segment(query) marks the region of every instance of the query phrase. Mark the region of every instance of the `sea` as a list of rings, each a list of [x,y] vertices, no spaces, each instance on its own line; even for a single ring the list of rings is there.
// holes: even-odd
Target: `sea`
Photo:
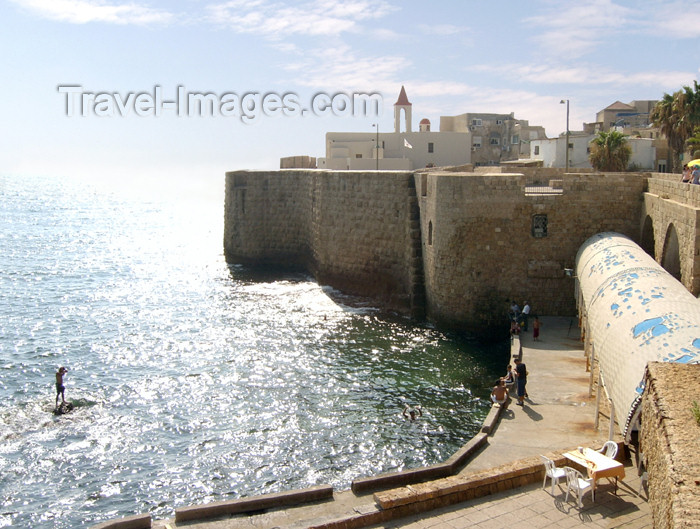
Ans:
[[[355,478],[442,462],[476,434],[489,409],[489,395],[493,380],[506,371],[509,343],[484,344],[469,336],[448,333],[379,308],[370,300],[349,297],[300,273],[262,271],[226,263],[223,254],[224,175],[202,179],[142,175],[114,178],[0,175],[0,527],[53,528],[85,528],[116,517],[147,513],[158,519],[173,517],[177,507],[326,484],[344,491]],[[55,415],[55,371],[65,365],[65,398],[76,407],[67,415]],[[421,407],[422,415],[413,422],[402,417],[404,406]]]

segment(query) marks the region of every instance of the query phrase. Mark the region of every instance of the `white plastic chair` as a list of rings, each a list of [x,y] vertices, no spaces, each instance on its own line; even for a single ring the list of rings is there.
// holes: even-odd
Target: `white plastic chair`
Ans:
[[[618,444],[615,442],[610,440],[605,442],[603,446],[598,452],[610,458],[615,459],[618,451]]]
[[[646,483],[648,488],[648,473],[649,472],[645,471],[641,474],[640,479],[640,484],[638,494],[641,495],[641,493],[644,488],[645,483]]]
[[[592,501],[595,502],[594,493],[594,485],[593,478],[585,479],[579,471],[570,467],[563,467],[566,473],[567,483],[567,491],[565,499],[565,502],[568,501],[569,492],[573,492],[577,496],[578,502],[578,507],[582,509],[582,498],[585,493],[589,491],[591,492]]]
[[[559,479],[566,479],[566,473],[563,468],[557,468],[554,462],[550,459],[546,457],[541,455],[540,457],[544,464],[545,468],[545,475],[543,481],[543,490],[545,487],[547,478],[550,478],[552,487],[551,494],[554,495],[554,488],[558,483]]]
[[[641,493],[644,488],[645,482],[648,487],[648,472],[646,468],[646,459],[642,453],[640,453],[639,470],[641,472],[640,479],[640,484],[639,488],[638,495],[641,495]]]

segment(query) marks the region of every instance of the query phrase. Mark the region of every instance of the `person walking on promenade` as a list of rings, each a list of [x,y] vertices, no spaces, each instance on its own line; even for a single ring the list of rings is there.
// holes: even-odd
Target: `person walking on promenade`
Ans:
[[[533,322],[533,339],[534,341],[538,341],[540,329],[540,324],[539,320],[537,316],[535,316]]]
[[[522,363],[520,359],[516,358],[514,361],[516,365],[517,383],[517,393],[518,401],[516,404],[523,406],[525,397],[527,397],[526,387],[527,381],[527,371],[526,364]]]
[[[63,378],[65,374],[68,370],[65,367],[61,366],[55,374],[56,378],[56,408],[58,408],[59,402],[58,404],[59,396],[62,398],[62,403],[65,403],[65,387],[63,383]]]

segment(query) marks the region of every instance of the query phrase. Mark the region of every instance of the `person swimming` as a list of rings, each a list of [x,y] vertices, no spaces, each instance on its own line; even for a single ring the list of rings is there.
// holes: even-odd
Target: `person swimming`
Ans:
[[[422,416],[422,410],[420,406],[418,406],[411,408],[407,404],[402,413],[405,418],[410,418],[411,421],[414,421],[418,417]]]

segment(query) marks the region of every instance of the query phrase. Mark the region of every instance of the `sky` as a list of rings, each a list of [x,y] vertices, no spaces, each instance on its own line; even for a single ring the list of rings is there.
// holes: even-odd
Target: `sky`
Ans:
[[[505,113],[545,127],[548,137],[555,137],[566,129],[566,111],[560,100],[570,100],[570,130],[581,130],[583,122],[595,121],[595,113],[616,101],[658,99],[700,79],[700,3],[696,0],[485,1],[313,0],[296,2],[281,0],[0,0],[0,175],[81,175],[112,178],[165,177],[221,181],[226,170],[279,168],[279,158],[297,155],[324,156],[325,132],[350,131],[393,131],[393,105],[403,84],[412,105],[414,131],[422,118],[429,118],[437,131],[440,116],[474,112]],[[357,94],[371,94],[382,101],[381,115],[345,106]],[[196,94],[208,94],[212,106],[197,107]],[[193,105],[182,104],[195,94]]]

